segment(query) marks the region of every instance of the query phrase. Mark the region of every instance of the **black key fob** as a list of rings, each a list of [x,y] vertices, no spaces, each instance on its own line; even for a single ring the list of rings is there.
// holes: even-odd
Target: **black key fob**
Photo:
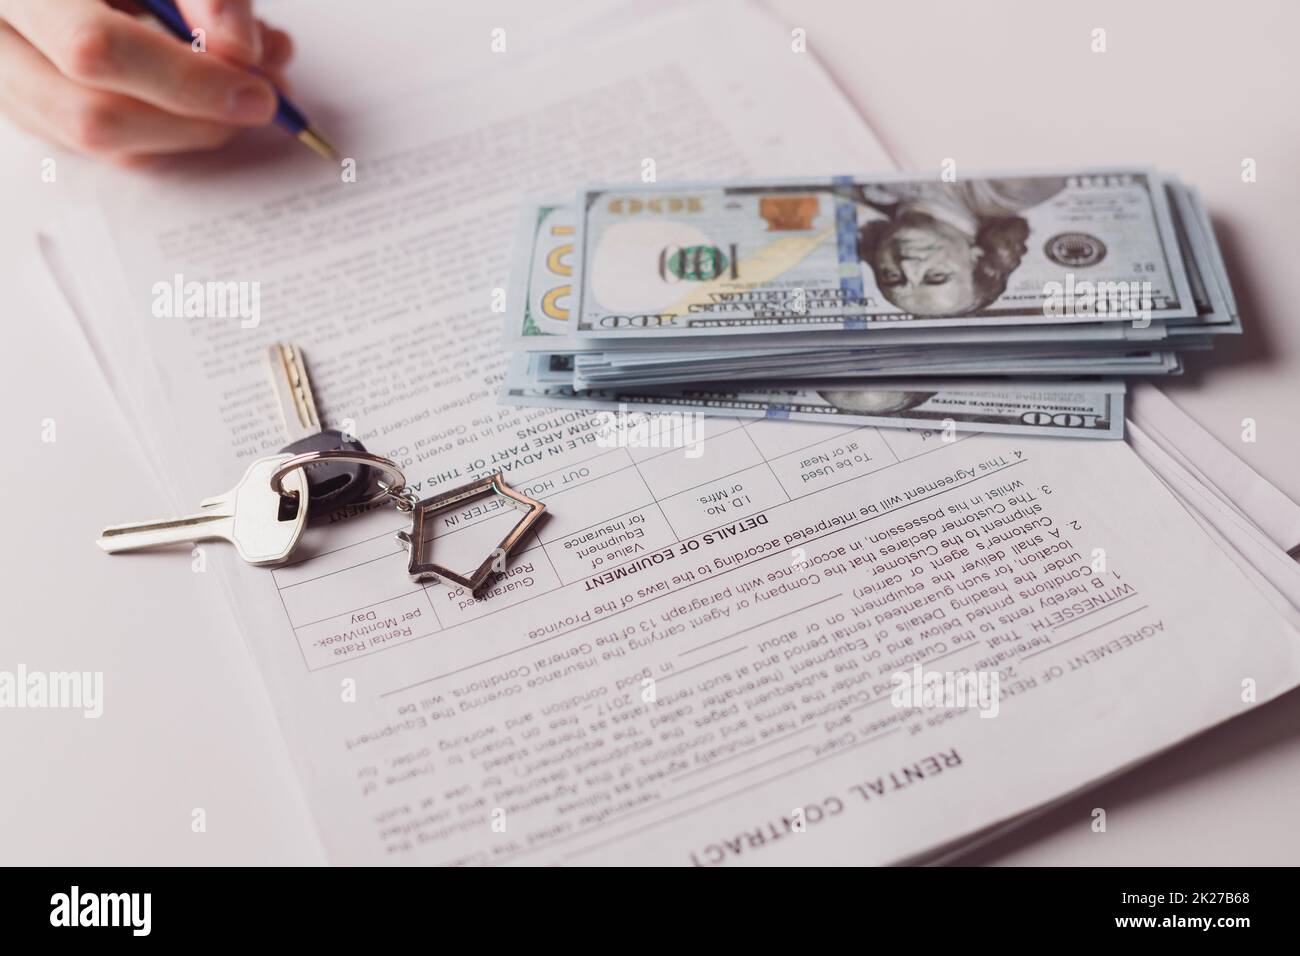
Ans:
[[[322,461],[305,467],[311,505],[312,509],[322,509],[318,513],[361,502],[374,493],[372,485],[373,469],[368,466],[354,463]],[[304,454],[309,452],[339,450],[365,452],[364,446],[358,440],[345,440],[343,434],[335,429],[326,429],[293,442],[281,449],[282,454]]]

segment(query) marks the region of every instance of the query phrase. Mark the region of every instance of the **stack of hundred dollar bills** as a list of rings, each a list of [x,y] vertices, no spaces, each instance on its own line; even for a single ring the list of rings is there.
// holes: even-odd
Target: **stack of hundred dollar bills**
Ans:
[[[513,353],[501,397],[506,404],[774,418],[884,426],[1122,438],[1125,378],[1179,374],[1185,350],[1212,348],[1216,336],[1241,332],[1237,307],[1210,221],[1195,190],[1151,169],[1119,168],[1080,172],[942,178],[895,175],[733,183],[637,184],[584,187],[575,197],[528,203],[521,220],[506,307],[505,341]]]

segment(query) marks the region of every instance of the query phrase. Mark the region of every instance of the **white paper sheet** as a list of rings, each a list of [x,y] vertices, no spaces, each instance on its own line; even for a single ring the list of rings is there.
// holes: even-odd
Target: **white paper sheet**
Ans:
[[[480,602],[443,585],[411,585],[394,533],[405,522],[389,510],[313,529],[298,563],[272,572],[228,564],[237,608],[267,681],[331,858],[338,862],[861,863],[898,861],[1016,816],[1242,711],[1245,680],[1261,703],[1300,682],[1300,642],[1287,622],[1125,445],[978,436],[944,444],[935,433],[709,419],[698,458],[681,449],[600,447],[587,414],[502,408],[494,401],[502,360],[492,291],[504,287],[512,216],[522,193],[627,176],[654,157],[660,178],[870,169],[884,157],[812,62],[790,51],[788,35],[742,8],[721,6],[589,47],[577,66],[531,62],[515,73],[340,117],[340,143],[362,145],[356,184],[275,143],[251,163],[213,179],[211,164],[178,163],[168,176],[106,200],[104,219],[62,234],[127,401],[184,499],[212,494],[280,441],[261,351],[273,339],[295,339],[307,350],[325,419],[351,425],[371,450],[398,460],[422,495],[494,470],[548,503],[552,516]],[[928,670],[999,673],[999,715],[893,705],[891,675],[919,663]],[[261,322],[154,316],[154,285],[174,277],[260,282]],[[437,547],[462,557],[495,540],[512,516],[487,508],[442,521]]]
[[[1255,471],[1243,460],[1232,453],[1153,385],[1142,384],[1130,389],[1130,413],[1138,420],[1147,439],[1171,458],[1179,462],[1208,492],[1217,497],[1225,508],[1235,511],[1261,531],[1282,551],[1294,553],[1300,546],[1300,506]]]
[[[1226,553],[1257,585],[1280,612],[1300,627],[1300,565],[1237,509],[1224,501],[1175,458],[1164,451],[1136,421],[1129,420],[1125,439],[1143,461],[1194,515],[1211,537],[1220,542]]]

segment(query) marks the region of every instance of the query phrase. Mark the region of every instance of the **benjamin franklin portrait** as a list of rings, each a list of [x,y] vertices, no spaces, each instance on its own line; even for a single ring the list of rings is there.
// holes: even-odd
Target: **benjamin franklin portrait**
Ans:
[[[957,182],[885,183],[858,187],[854,199],[884,217],[869,219],[859,230],[858,251],[885,300],[918,317],[944,317],[968,315],[988,307],[1005,291],[1008,279],[1025,254],[1029,227],[1021,212],[1051,198],[1065,188],[1065,179],[1056,177],[985,179]]]

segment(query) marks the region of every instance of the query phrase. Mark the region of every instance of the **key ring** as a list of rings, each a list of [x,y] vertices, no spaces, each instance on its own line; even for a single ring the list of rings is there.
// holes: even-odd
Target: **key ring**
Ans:
[[[389,498],[394,499],[400,511],[410,511],[409,493],[405,491],[405,476],[393,461],[367,452],[357,452],[345,450],[327,450],[304,453],[285,460],[270,476],[270,485],[273,491],[285,498],[297,498],[296,493],[285,490],[282,481],[288,474],[298,469],[322,461],[333,461],[357,464],[374,467],[384,472],[392,481],[386,484],[382,481],[378,483],[379,491],[369,499],[350,506],[356,508],[364,508]]]
[[[271,490],[287,499],[297,495],[284,489],[282,480],[292,472],[321,461],[340,461],[374,467],[383,471],[390,482],[377,481],[378,493],[366,501],[349,507],[364,508],[390,498],[398,511],[410,515],[412,528],[396,535],[409,552],[407,572],[412,582],[419,583],[434,577],[477,594],[494,574],[504,571],[504,561],[546,511],[546,505],[508,486],[499,472],[424,499],[406,489],[405,476],[393,461],[370,453],[345,450],[311,451],[280,462],[270,479]],[[427,551],[435,536],[433,520],[438,513],[461,507],[470,501],[491,495],[507,499],[510,504],[526,512],[496,548],[470,573],[464,575],[428,558]]]

